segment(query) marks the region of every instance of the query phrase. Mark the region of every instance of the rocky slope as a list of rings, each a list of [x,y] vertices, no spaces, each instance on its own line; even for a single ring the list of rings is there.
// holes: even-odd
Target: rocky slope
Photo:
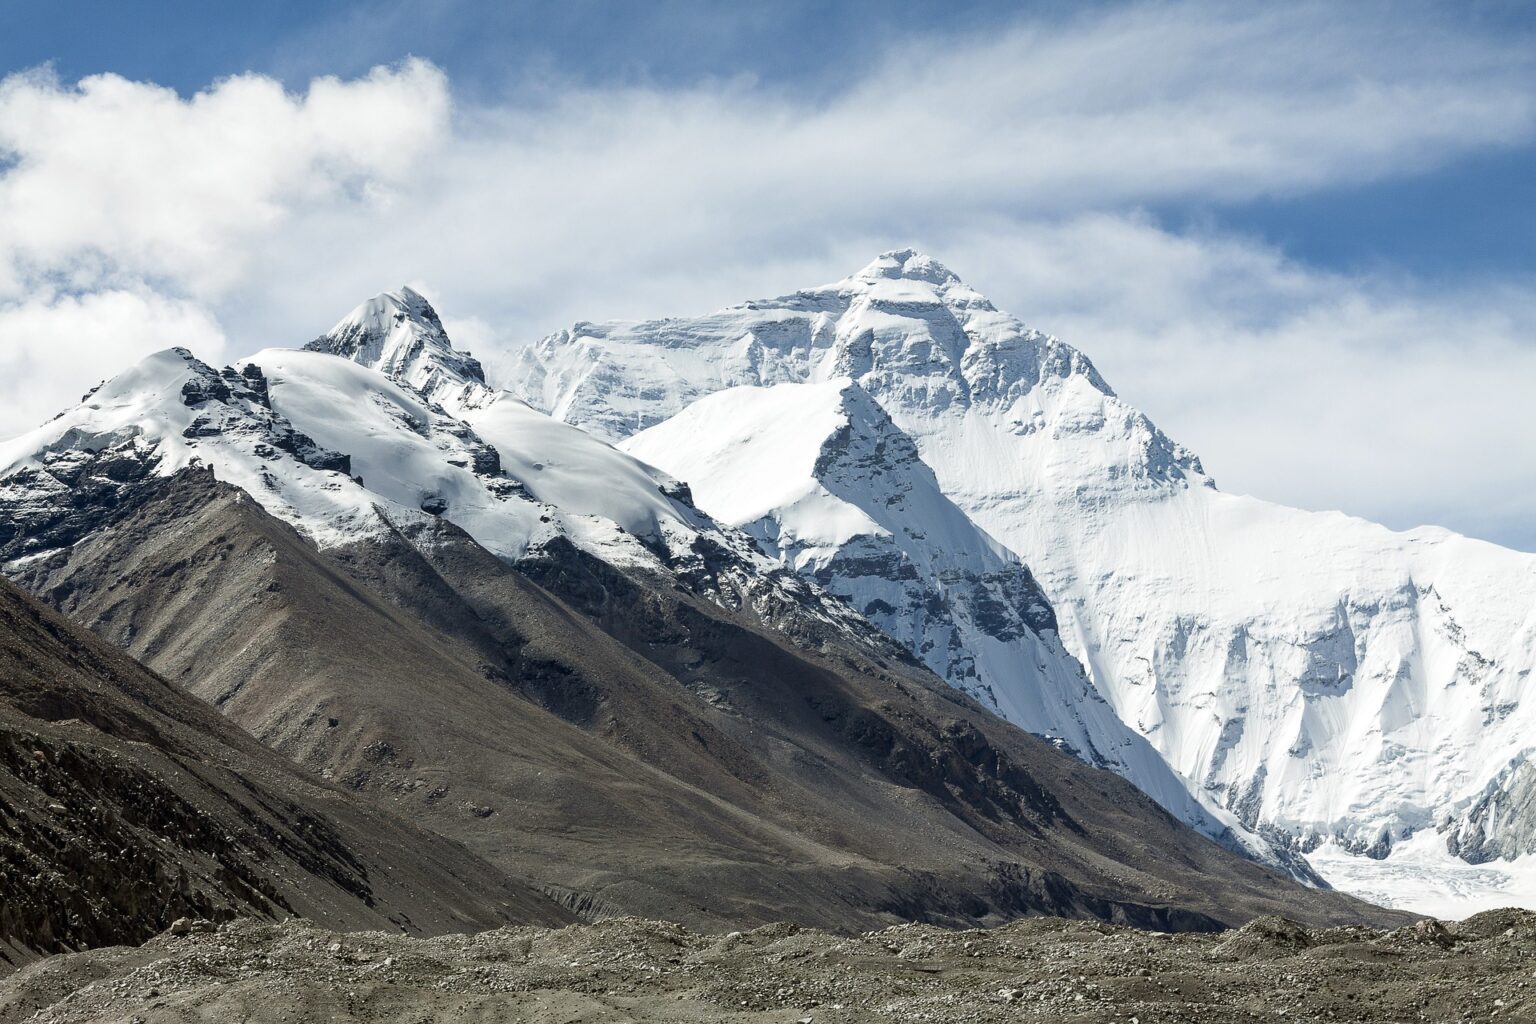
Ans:
[[[1096,770],[997,719],[924,670],[899,660],[874,661],[832,627],[795,641],[674,585],[655,586],[563,543],[511,567],[442,519],[419,530],[322,550],[206,471],[188,471],[138,491],[85,540],[22,567],[19,579],[74,617],[189,687],[280,752],[385,806],[453,837],[513,875],[536,876],[582,913],[645,913],[707,927],[781,920],[843,929],[905,919],[977,924],[1038,912],[1133,921],[1162,928],[1204,928],[1281,910],[1315,921],[1375,920],[1380,913],[1333,893],[1308,891],[1199,837],[1114,774]]]
[[[988,931],[952,932],[925,926],[900,926],[850,937],[777,925],[728,935],[700,935],[675,925],[630,919],[554,931],[523,928],[427,940],[377,934],[342,936],[295,924],[259,926],[240,923],[180,937],[165,935],[142,947],[59,957],[0,982],[0,1024],[32,1019],[68,1024],[130,1019],[149,1024],[195,1020],[287,1021],[293,1019],[371,1022],[524,1021],[734,1022],[851,1024],[874,1021],[1087,1024],[1110,1021],[1227,1024],[1279,1019],[1313,1021],[1524,1021],[1536,1016],[1536,986],[1529,977],[1529,946],[1536,928],[1529,914],[1497,911],[1447,927],[1433,921],[1387,933],[1368,929],[1308,929],[1271,917],[1223,935],[1173,935],[1039,918]]]
[[[664,421],[705,395],[734,386],[853,379],[916,444],[946,497],[1029,566],[1054,606],[1062,639],[1124,723],[1147,739],[1198,797],[1221,804],[1251,827],[1287,835],[1304,850],[1326,841],[1377,857],[1416,831],[1433,828],[1481,837],[1467,848],[1530,851],[1529,831],[1498,839],[1489,833],[1524,815],[1489,815],[1488,807],[1529,757],[1536,704],[1525,695],[1536,660],[1536,558],[1431,528],[1399,533],[1336,513],[1306,513],[1219,491],[1198,460],[1113,391],[1081,352],[1018,323],[928,257],[904,250],[886,255],[844,281],[691,319],[576,325],[526,350],[511,387],[535,406],[616,441]]]
[[[0,971],[40,954],[143,941],[182,916],[218,920],[240,915],[309,917],[337,928],[368,928],[431,934],[518,922],[559,923],[570,916],[553,902],[506,877],[459,846],[324,785],[267,750],[198,701],[35,601],[6,580],[0,580]]]

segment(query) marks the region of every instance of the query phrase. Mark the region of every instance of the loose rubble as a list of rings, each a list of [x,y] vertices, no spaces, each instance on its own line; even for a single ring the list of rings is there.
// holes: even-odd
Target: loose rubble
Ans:
[[[666,923],[624,918],[561,929],[509,928],[472,935],[414,939],[382,933],[337,934],[297,922],[179,922],[140,948],[121,947],[53,957],[0,981],[0,1023],[227,1021],[276,1022],[598,1021],[933,1022],[1047,1021],[1152,1024],[1269,1021],[1373,1021],[1496,1022],[1536,1020],[1536,914],[1513,910],[1486,913],[1456,924],[1422,923],[1387,932],[1364,928],[1308,929],[1270,917],[1224,935],[1167,934],[1055,919],[1031,919],[989,931],[950,931],[908,924],[850,938],[782,925],[709,936]]]

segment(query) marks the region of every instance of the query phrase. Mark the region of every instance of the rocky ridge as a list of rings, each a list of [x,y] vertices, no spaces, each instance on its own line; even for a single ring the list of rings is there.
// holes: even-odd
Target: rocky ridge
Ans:
[[[980,529],[946,497],[912,441],[861,386],[842,376],[825,382],[735,388],[700,399],[676,416],[624,441],[620,448],[695,484],[695,499],[724,522],[747,531],[765,552],[849,604],[943,678],[1003,717],[1099,767],[1114,770],[1209,835],[1264,856],[1271,852],[1219,806],[1203,807],[1143,737],[1126,727],[1063,645],[1054,609],[1025,564]]]

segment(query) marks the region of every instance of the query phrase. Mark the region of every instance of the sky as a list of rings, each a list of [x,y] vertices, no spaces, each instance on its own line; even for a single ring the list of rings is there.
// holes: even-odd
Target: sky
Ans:
[[[517,347],[578,320],[686,315],[840,279],[885,250],[910,245],[935,256],[1004,309],[1086,351],[1115,389],[1201,458],[1222,488],[1312,509],[1339,509],[1402,528],[1429,523],[1536,552],[1536,5],[1514,2],[1308,4],[877,2],[684,3],[288,2],[249,4],[0,1],[0,437],[41,422],[141,355],[177,343],[214,362],[315,337],[367,296],[408,282],[433,297],[452,335],[497,370]]]

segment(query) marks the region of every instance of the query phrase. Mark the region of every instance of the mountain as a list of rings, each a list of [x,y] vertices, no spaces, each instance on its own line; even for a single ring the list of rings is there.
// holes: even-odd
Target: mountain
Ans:
[[[205,705],[0,578],[0,970],[45,953],[144,941],[182,917],[222,920],[239,915],[302,916],[337,927],[435,934],[517,923],[562,923],[572,918],[554,902],[505,876],[459,846],[321,783],[266,749]]]
[[[723,522],[746,530],[765,552],[824,586],[912,652],[933,671],[998,714],[1087,761],[1122,774],[1172,812],[1208,834],[1234,843],[1244,827],[1219,809],[1204,809],[1143,736],[1128,728],[1092,686],[1079,663],[1064,649],[1050,602],[1019,558],[981,530],[944,495],[911,439],[899,430],[867,391],[844,376],[822,382],[733,388],[700,399],[669,419],[622,442],[621,449],[696,485],[691,490],[699,504]],[[1243,836],[1251,849],[1264,850],[1254,837]]]
[[[882,650],[890,646],[860,618],[766,557],[738,531],[724,530],[694,507],[686,486],[580,430],[537,411],[507,392],[486,386],[479,362],[453,348],[433,307],[409,287],[368,300],[301,352],[268,350],[253,360],[279,368],[278,404],[329,445],[351,453],[367,452],[369,465],[387,464],[385,471],[362,474],[370,491],[394,496],[406,511],[412,503],[457,524],[499,557],[517,560],[558,538],[627,571],[659,576],[734,609],[749,608],[779,628],[794,630],[793,616],[830,623]],[[355,405],[362,394],[372,406],[407,405],[406,432],[389,423],[332,417],[330,410]],[[441,451],[467,441],[471,451],[448,459],[455,484],[438,480],[443,472]],[[436,416],[438,437],[422,444],[409,435]],[[346,384],[317,390],[310,383],[322,374],[339,374]],[[408,465],[399,465],[397,453],[403,445],[417,452]],[[309,352],[341,356],[341,360],[318,359]]]
[[[457,839],[506,872],[532,878],[583,915],[643,914],[712,927],[781,920],[846,929],[905,919],[984,924],[1042,911],[1176,929],[1209,928],[1276,911],[1322,923],[1393,918],[1336,893],[1306,889],[1197,835],[1117,775],[1095,769],[997,718],[938,678],[848,607],[694,508],[678,482],[474,379],[426,309],[402,292],[371,302],[310,351],[271,350],[219,371],[178,350],[157,354],[97,389],[77,407],[0,449],[0,558],[12,578],[210,703],[271,747],[361,796]],[[368,364],[401,351],[391,377]],[[370,325],[392,324],[384,344]]]
[[[471,355],[454,348],[435,309],[425,297],[408,286],[395,291],[382,293],[362,304],[336,324],[329,332],[307,345],[306,350],[326,352],[375,369],[438,402],[455,408],[495,398],[495,394],[486,384],[483,368]]]
[[[949,500],[1030,567],[1054,608],[1061,638],[1123,722],[1145,737],[1196,794],[1227,808],[1252,828],[1288,835],[1301,851],[1327,844],[1379,858],[1413,833],[1438,828],[1452,839],[1441,848],[1477,858],[1536,852],[1528,810],[1508,811],[1525,794],[1535,703],[1525,695],[1536,658],[1536,557],[1429,528],[1400,533],[1342,514],[1305,512],[1219,491],[1197,458],[1111,390],[1084,354],[1005,315],[933,259],[907,250],[886,254],[844,281],[691,319],[576,325],[523,351],[510,388],[536,406],[615,442],[676,415],[703,396],[729,388],[850,379],[864,389],[911,440]]]
[[[614,564],[708,591],[713,599],[767,616],[796,615],[832,622],[878,646],[884,642],[864,621],[764,556],[742,535],[721,528],[689,505],[686,488],[585,433],[475,385],[488,396],[473,423],[453,416],[424,393],[351,360],[311,351],[268,349],[234,369],[215,370],[184,349],[167,349],[148,358],[89,393],[78,407],[0,447],[0,562],[21,564],[84,536],[134,486],[193,467],[207,467],[324,548],[389,536],[399,527],[420,527],[441,517],[458,524],[499,557],[515,560],[561,540]],[[450,351],[448,365],[477,365]],[[433,361],[428,383],[445,379]],[[407,370],[424,365],[401,357]]]

